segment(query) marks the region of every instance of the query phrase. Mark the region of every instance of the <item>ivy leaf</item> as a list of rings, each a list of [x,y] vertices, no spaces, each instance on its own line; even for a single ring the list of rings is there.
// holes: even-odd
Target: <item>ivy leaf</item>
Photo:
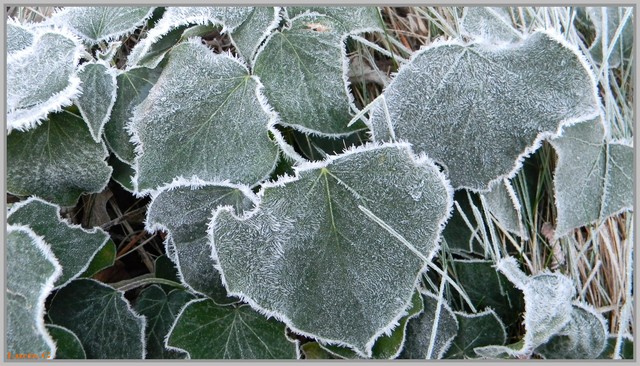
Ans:
[[[116,100],[111,112],[110,118],[105,126],[104,133],[105,140],[110,149],[120,161],[133,165],[135,157],[134,146],[130,141],[130,136],[126,131],[125,126],[131,118],[133,114],[133,109],[146,98],[151,88],[156,82],[163,68],[159,67],[152,69],[141,67],[125,71],[117,75],[117,93]]]
[[[595,359],[604,351],[607,344],[608,331],[606,322],[602,315],[590,306],[584,304],[576,303],[572,307],[571,319],[567,325],[546,343],[536,348],[535,352],[546,359]]]
[[[258,48],[272,31],[277,28],[280,22],[280,7],[270,7],[258,6],[252,8],[250,13],[246,17],[244,21],[230,32],[231,39],[238,52],[249,65],[253,66],[255,56]]]
[[[159,79],[146,98],[136,109],[128,128],[137,144],[135,166],[134,188],[142,194],[171,183],[174,178],[183,177],[192,181],[219,182],[229,180],[238,183],[253,184],[267,177],[275,166],[278,153],[277,145],[269,139],[268,132],[275,117],[261,101],[259,81],[248,74],[248,69],[237,60],[227,55],[214,54],[196,39],[174,47]]]
[[[81,44],[70,33],[60,30],[36,29],[34,33],[33,45],[18,52],[8,54],[6,74],[7,79],[7,128],[9,133],[14,129],[22,131],[35,128],[51,112],[60,111],[62,107],[71,105],[73,99],[80,95],[80,80],[77,76],[75,70],[76,66],[79,61],[82,48]],[[8,40],[10,45],[21,41]],[[8,36],[15,35],[12,31]]]
[[[512,356],[530,356],[535,348],[545,343],[564,328],[571,321],[572,311],[571,300],[575,294],[573,283],[570,279],[559,273],[544,273],[531,276],[527,276],[518,268],[517,261],[511,256],[498,261],[497,267],[514,285],[524,293],[525,305],[524,324],[526,332],[519,349],[506,346],[488,346],[475,348],[475,352],[482,357],[495,358],[505,354]]]
[[[6,342],[7,352],[14,354],[25,353],[34,353],[41,354],[48,353],[50,357],[55,357],[56,345],[47,332],[44,323],[45,302],[62,270],[58,262],[45,241],[26,226],[14,225],[8,225],[6,240],[6,258],[8,258],[6,270],[6,287],[5,292],[7,321],[6,326]]]
[[[167,338],[167,348],[177,347],[188,352],[191,359],[289,359],[296,358],[296,352],[297,344],[288,340],[285,334],[285,325],[272,319],[268,319],[253,310],[247,305],[222,307],[217,305],[210,299],[198,299],[188,303],[179,314]]]
[[[554,177],[554,187],[557,211],[556,237],[561,237],[575,228],[602,221],[608,217],[621,211],[633,209],[633,148],[623,143],[606,142],[601,118],[563,128],[562,136],[549,140],[559,156]]]
[[[136,302],[134,309],[140,314],[146,317],[148,326],[145,331],[146,335],[146,359],[184,359],[186,354],[173,350],[169,350],[164,347],[164,340],[182,307],[194,298],[193,294],[180,290],[174,290],[167,294],[157,285],[152,285],[141,292]]]
[[[475,7],[464,7],[464,14],[460,25],[462,34],[482,40],[496,43],[505,42],[517,42],[523,38],[521,32],[515,29],[508,8],[504,7]]]
[[[519,236],[524,240],[529,240],[528,235],[524,228],[524,224],[522,214],[522,206],[518,197],[510,181],[506,179],[501,182],[498,182],[492,186],[490,191],[484,194],[488,208],[491,213],[506,230],[514,234]]]
[[[8,18],[6,25],[6,50],[7,54],[11,54],[29,47],[33,44],[35,38],[34,34],[27,26],[23,25],[17,20],[12,18]]]
[[[421,314],[410,320],[407,326],[405,343],[402,351],[398,357],[402,359],[441,359],[449,348],[458,331],[458,323],[454,314],[444,299],[439,299],[437,295],[430,293],[426,291],[422,291],[424,310]]]
[[[211,258],[211,249],[207,235],[208,224],[213,210],[220,206],[232,206],[239,215],[253,207],[257,198],[247,187],[228,185],[210,185],[208,186],[178,186],[172,189],[160,191],[153,199],[149,207],[147,215],[147,231],[152,232],[159,230],[167,230],[170,235],[166,240],[171,242],[176,255],[175,261],[182,281],[191,291],[209,296],[218,304],[226,304],[239,301],[227,296],[218,272],[214,267],[218,263]]]
[[[254,72],[265,86],[264,93],[269,102],[278,113],[280,118],[279,124],[289,126],[306,133],[335,136],[345,135],[361,127],[347,125],[352,118],[351,110],[355,108],[347,83],[347,67],[345,46],[341,33],[333,29],[337,26],[327,18],[316,18],[309,16],[302,16],[293,20],[290,26],[271,35],[256,56]]]
[[[146,322],[144,317],[135,313],[131,308],[123,293],[97,281],[89,279],[77,279],[60,289],[52,300],[48,314],[53,323],[64,327],[76,334],[85,350],[88,359],[143,359],[145,354],[144,331]]]
[[[96,143],[93,139],[87,125],[80,117],[68,112],[62,112],[50,115],[48,120],[36,128],[28,131],[15,131],[7,136],[7,191],[18,196],[34,195],[62,206],[73,206],[82,194],[100,192],[106,187],[112,171],[104,160],[107,156],[107,150],[103,143]]]
[[[49,333],[56,344],[57,348],[55,358],[58,359],[86,359],[86,354],[77,336],[72,332],[66,328],[53,324],[47,324],[46,328]]]
[[[607,63],[611,69],[619,66],[624,58],[630,58],[634,43],[633,9],[625,7],[586,7],[586,13],[593,23],[596,31],[595,39],[589,49],[592,57],[599,64],[603,64],[609,50],[603,48],[603,38],[607,39],[608,48],[612,49],[607,59]],[[619,27],[622,27],[620,34],[614,41],[614,37]],[[630,15],[623,24],[622,22],[625,18],[625,12],[630,12]]]
[[[101,271],[114,265],[117,252],[116,246],[114,242],[109,239],[105,245],[97,252],[89,264],[87,268],[80,277],[91,277]]]
[[[76,103],[83,118],[87,123],[93,139],[97,142],[102,142],[101,136],[104,126],[108,121],[114,104],[116,99],[116,72],[105,63],[99,62],[90,62],[82,65],[78,70],[78,75],[82,82],[83,93],[77,99]]]
[[[7,220],[8,224],[29,226],[36,234],[43,237],[62,266],[62,274],[55,283],[57,287],[63,286],[84,272],[93,258],[106,244],[110,236],[100,228],[94,228],[90,230],[85,229],[78,225],[71,224],[60,217],[60,207],[37,198],[31,198],[14,205],[8,215]]]
[[[307,16],[320,18],[325,17],[330,19],[338,28],[343,34],[352,34],[375,31],[382,31],[384,27],[381,16],[377,7],[372,6],[364,7],[356,7],[352,6],[346,7],[340,7],[333,6],[329,7],[286,7],[288,17],[291,19],[301,16]]]
[[[443,42],[424,48],[413,55],[410,62],[404,65],[384,92],[384,97],[374,107],[369,121],[375,141],[406,139],[418,151],[424,151],[432,158],[446,166],[454,188],[467,188],[478,191],[487,191],[491,182],[513,176],[519,168],[522,159],[536,149],[543,138],[555,134],[561,125],[590,119],[598,114],[598,101],[593,76],[577,51],[554,33],[539,31],[528,36],[524,41],[498,48],[485,44],[463,45],[456,41]]]
[[[458,332],[444,358],[455,359],[468,359],[478,357],[472,350],[477,347],[492,345],[504,345],[506,341],[506,331],[503,323],[493,310],[489,309],[480,313],[472,314],[457,312],[455,314],[459,327]]]
[[[111,6],[107,7],[100,7],[93,6],[89,7],[66,7],[52,15],[51,20],[54,24],[68,27],[77,35],[89,44],[95,44],[101,41],[107,41],[120,38],[131,33],[138,27],[142,25],[152,14],[155,8],[151,7],[136,7],[126,6],[115,7]]]
[[[446,180],[433,163],[425,157],[415,158],[407,144],[373,145],[369,144],[330,158],[323,162],[306,163],[298,167],[296,176],[263,185],[262,198],[257,209],[239,217],[226,208],[217,209],[211,224],[210,235],[224,282],[230,294],[239,296],[261,311],[284,321],[294,331],[328,343],[352,347],[361,357],[370,357],[375,340],[384,333],[391,330],[409,305],[417,278],[438,247],[439,234],[451,208],[451,192]]]

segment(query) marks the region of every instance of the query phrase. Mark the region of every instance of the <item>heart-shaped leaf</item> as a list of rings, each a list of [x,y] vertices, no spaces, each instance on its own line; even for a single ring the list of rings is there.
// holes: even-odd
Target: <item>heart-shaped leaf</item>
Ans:
[[[89,279],[77,279],[60,289],[52,300],[48,314],[53,323],[64,327],[76,334],[85,350],[87,359],[140,359],[145,357],[145,338],[144,331],[146,322],[144,317],[135,313],[131,308],[123,293],[109,286],[97,281]]]
[[[174,290],[167,294],[157,285],[153,285],[143,290],[137,299],[134,309],[140,314],[146,316],[147,321],[146,336],[146,359],[184,359],[187,354],[174,350],[169,350],[164,347],[164,340],[182,307],[194,298],[193,294],[180,290]]]
[[[602,221],[608,217],[621,211],[633,209],[633,148],[626,144],[606,141],[601,120],[597,119],[565,127],[561,137],[550,140],[558,155],[558,160],[554,177],[554,187],[557,211],[557,224],[554,235],[559,238],[575,228]]]
[[[465,7],[463,17],[460,25],[462,34],[490,42],[517,42],[523,38],[521,32],[514,28],[512,19],[507,7]]]
[[[47,324],[46,328],[49,333],[56,344],[57,348],[55,358],[58,359],[86,359],[86,354],[79,339],[73,332],[61,326],[53,324]]]
[[[175,261],[179,271],[179,276],[182,281],[190,290],[211,297],[217,304],[224,304],[237,301],[237,299],[228,297],[221,281],[219,273],[214,267],[216,263],[211,257],[211,249],[207,235],[208,224],[211,218],[213,210],[220,206],[232,206],[238,215],[252,208],[257,200],[254,195],[247,187],[228,185],[210,185],[197,187],[193,186],[183,186],[161,191],[154,197],[149,207],[147,215],[147,230],[151,232],[158,230],[167,230],[170,235],[166,240],[170,241],[176,256]]]
[[[180,313],[166,339],[168,348],[175,347],[187,351],[191,359],[289,359],[296,358],[296,353],[297,344],[289,340],[285,335],[285,325],[273,319],[268,319],[253,310],[248,305],[220,307],[208,299],[198,299],[188,303]]]
[[[87,230],[77,225],[71,224],[60,217],[60,207],[37,198],[32,198],[14,205],[8,214],[7,219],[8,224],[29,226],[36,234],[42,237],[50,246],[52,251],[62,266],[62,274],[55,283],[57,287],[63,286],[82,274],[87,268],[92,259],[105,245],[109,239],[109,235],[100,228],[95,228]]]
[[[325,161],[304,164],[296,168],[297,175],[263,185],[262,198],[257,209],[241,217],[235,216],[230,208],[217,209],[211,224],[211,238],[224,282],[231,295],[238,295],[255,307],[286,322],[293,330],[325,342],[351,347],[361,356],[370,357],[376,339],[393,328],[409,305],[417,278],[438,247],[439,235],[451,209],[451,193],[449,185],[433,163],[425,157],[415,158],[407,144],[366,145],[329,158]]]
[[[47,354],[51,357],[55,357],[56,345],[47,332],[44,323],[45,302],[62,270],[57,260],[44,240],[27,227],[19,225],[8,225],[6,240],[6,259],[7,257],[5,297],[6,301],[6,351],[10,354]]]
[[[116,74],[115,69],[109,67],[106,63],[100,62],[90,62],[82,65],[78,70],[78,75],[82,82],[83,93],[77,99],[76,103],[83,118],[87,123],[93,137],[96,142],[102,142],[102,130],[109,119],[116,97]]]
[[[69,112],[64,111],[60,113],[50,115],[48,120],[36,128],[26,131],[15,131],[7,136],[7,191],[20,196],[35,195],[51,202],[64,206],[73,206],[82,194],[102,191],[108,183],[112,170],[105,162],[108,153],[104,144],[95,142],[85,122],[79,117]]]
[[[530,35],[521,42],[498,48],[487,44],[461,44],[456,41],[442,42],[429,46],[414,54],[409,63],[403,66],[374,107],[369,121],[375,141],[406,140],[413,144],[416,150],[426,152],[430,157],[446,166],[454,188],[467,188],[480,191],[487,191],[491,182],[514,175],[520,167],[521,160],[537,148],[544,137],[556,134],[562,124],[590,119],[598,114],[598,101],[593,76],[577,51],[555,33],[539,31]]]
[[[275,143],[270,140],[268,132],[273,122],[274,116],[263,103],[260,94],[260,84],[238,60],[226,55],[214,54],[197,39],[175,46],[160,77],[143,102],[137,106],[128,128],[137,144],[135,166],[134,186],[142,195],[169,183],[180,176],[192,181],[221,182],[227,180],[251,185],[265,178],[275,168],[278,152]]]
[[[7,128],[10,133],[14,129],[23,131],[36,127],[50,112],[59,111],[62,107],[71,105],[73,99],[77,97],[80,91],[80,80],[77,76],[75,68],[79,60],[82,47],[78,40],[70,33],[60,30],[50,30],[46,28],[34,30],[34,37],[33,44],[18,52],[10,53],[7,57],[7,67],[6,71],[7,83]],[[20,40],[8,40],[9,44],[20,43]],[[16,32],[11,32],[7,36],[16,35]]]
[[[119,38],[133,32],[137,27],[142,25],[153,14],[154,7],[136,7],[128,6],[112,7],[114,6],[104,7],[91,6],[89,7],[66,7],[56,13],[51,17],[51,21],[55,24],[68,27],[85,41],[90,44],[95,44],[101,41],[106,41]]]
[[[493,310],[489,309],[480,313],[470,314],[454,312],[458,323],[458,332],[445,356],[450,359],[468,359],[477,357],[473,350],[477,347],[493,345],[504,345],[506,338],[506,331],[502,322]]]

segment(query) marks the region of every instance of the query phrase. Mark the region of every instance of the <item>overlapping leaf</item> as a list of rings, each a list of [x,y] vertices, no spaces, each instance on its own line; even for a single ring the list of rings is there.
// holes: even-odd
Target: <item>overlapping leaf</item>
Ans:
[[[82,65],[78,71],[78,75],[82,82],[83,93],[77,99],[76,103],[84,120],[87,123],[93,137],[96,142],[102,142],[102,130],[110,117],[111,112],[116,99],[116,76],[115,69],[110,68],[107,64],[99,62],[90,62]]]
[[[104,144],[95,142],[85,122],[79,117],[69,112],[64,111],[60,113],[50,115],[48,120],[36,128],[26,131],[15,131],[7,136],[7,192],[21,196],[35,195],[48,201],[64,206],[73,206],[82,194],[100,192],[106,185],[113,170],[104,161],[108,153]]]
[[[377,7],[370,6],[366,7],[354,7],[356,6],[342,7],[332,6],[330,7],[286,7],[287,14],[290,19],[300,16],[306,13],[312,16],[316,16],[320,18],[325,17],[331,19],[338,28],[340,33],[349,34],[360,33],[370,31],[382,31],[384,27],[381,16]]]
[[[48,314],[53,323],[64,327],[76,334],[84,349],[88,359],[139,359],[144,358],[145,352],[145,318],[133,312],[123,293],[97,281],[88,279],[79,279],[73,281],[58,291],[51,303]]]
[[[220,307],[208,299],[194,300],[187,304],[178,316],[167,338],[167,346],[187,350],[191,359],[291,359],[296,358],[296,343],[290,341],[285,335],[285,325],[273,319],[268,319],[253,310],[248,305]]]
[[[618,67],[623,59],[630,57],[634,42],[633,11],[631,8],[621,7],[587,7],[586,11],[596,30],[596,34],[595,39],[589,49],[591,55],[599,64],[603,64],[606,58],[609,67]],[[626,12],[630,12],[630,16],[625,16]],[[618,32],[619,35],[614,38]]]
[[[184,177],[189,180],[201,180],[211,182],[229,181],[251,185],[265,178],[275,167],[278,151],[275,143],[270,140],[268,133],[273,117],[259,99],[259,83],[239,61],[227,55],[214,54],[197,40],[176,45],[171,52],[169,60],[157,82],[147,97],[136,109],[128,128],[137,144],[135,187],[143,193],[171,183],[176,177]]]
[[[81,46],[74,36],[62,30],[54,30],[43,28],[34,31],[34,37],[32,45],[17,52],[11,53],[7,56],[7,67],[6,71],[7,83],[7,111],[6,120],[9,133],[14,129],[25,130],[35,127],[51,112],[58,111],[64,106],[72,105],[72,100],[80,93],[80,80],[76,74],[75,69],[80,57]],[[18,39],[8,39],[8,44],[14,48],[24,48],[24,32],[11,31],[8,36],[17,36]]]
[[[9,18],[6,25],[6,50],[7,54],[11,54],[18,51],[25,49],[33,44],[35,35],[34,36],[33,32],[16,20]]]
[[[242,217],[234,216],[230,209],[217,210],[211,225],[211,238],[226,286],[232,295],[239,295],[256,307],[287,322],[293,330],[329,343],[336,343],[351,347],[362,356],[370,357],[375,340],[398,320],[408,306],[418,276],[436,249],[442,224],[451,209],[450,187],[434,164],[426,158],[417,159],[406,144],[365,145],[321,162],[304,164],[297,169],[297,176],[265,185],[258,208]]]
[[[230,32],[232,41],[240,55],[252,66],[254,57],[260,45],[269,34],[277,27],[280,20],[279,13],[281,8],[275,7],[253,7],[243,23],[239,25]]]
[[[446,353],[445,358],[461,359],[477,358],[473,348],[492,345],[504,345],[506,338],[506,331],[502,322],[493,310],[488,310],[474,314],[469,314],[457,312],[454,313],[458,323],[458,330],[457,334],[453,340],[451,346]]]
[[[147,230],[153,231],[161,229],[166,230],[171,234],[167,240],[171,241],[176,255],[175,261],[179,270],[179,276],[185,285],[196,292],[207,295],[219,304],[238,301],[227,296],[218,272],[214,267],[216,263],[211,257],[211,249],[207,235],[208,224],[213,210],[220,206],[233,206],[238,215],[253,207],[255,199],[253,194],[246,187],[223,185],[211,185],[199,187],[184,186],[162,191],[155,197],[149,207],[147,217]]]
[[[56,344],[57,348],[55,358],[58,359],[86,359],[86,354],[77,336],[72,332],[66,328],[52,324],[47,324],[46,328],[49,333]]]
[[[528,241],[528,235],[524,228],[524,224],[522,216],[522,207],[520,201],[515,192],[509,180],[505,180],[502,182],[497,182],[484,196],[490,212],[506,230],[519,236]]]
[[[633,148],[625,144],[606,141],[601,120],[597,119],[565,127],[561,137],[550,140],[558,155],[558,161],[554,177],[554,187],[557,210],[557,225],[555,231],[557,237],[563,236],[572,229],[596,222],[601,222],[609,216],[621,211],[633,208]]]
[[[45,300],[53,288],[53,284],[61,274],[61,268],[46,242],[27,227],[18,225],[9,225],[7,229],[6,244],[6,259],[7,257],[5,299],[7,300],[6,307],[6,351],[15,354],[48,353],[51,357],[55,356],[56,346],[44,326],[44,314]]]
[[[406,140],[412,143],[417,151],[424,151],[432,158],[446,166],[454,188],[467,188],[487,191],[491,181],[514,174],[519,166],[519,160],[534,149],[544,136],[555,134],[561,125],[569,121],[582,121],[596,116],[598,108],[593,77],[576,52],[554,33],[538,31],[528,36],[524,41],[499,48],[483,44],[462,45],[456,42],[444,42],[423,49],[415,54],[409,63],[404,65],[384,93],[385,98],[376,103],[369,121],[375,141]]]
[[[89,44],[94,44],[102,41],[114,39],[131,33],[139,26],[141,25],[152,15],[154,8],[150,7],[134,7],[130,6],[118,7],[103,7],[91,6],[89,7],[67,7],[54,14],[51,19],[53,23],[70,28],[76,34]]]
[[[461,33],[484,40],[492,42],[515,42],[522,39],[522,34],[513,26],[513,22],[509,13],[508,8],[500,7],[474,7],[465,7],[465,12],[461,22]]]
[[[61,219],[59,212],[60,208],[38,198],[32,198],[13,206],[7,217],[8,224],[29,226],[36,235],[43,237],[62,266],[62,274],[55,282],[56,286],[63,286],[84,272],[92,259],[100,249],[104,247],[110,236],[100,228],[94,228],[88,231],[77,225],[73,225]]]

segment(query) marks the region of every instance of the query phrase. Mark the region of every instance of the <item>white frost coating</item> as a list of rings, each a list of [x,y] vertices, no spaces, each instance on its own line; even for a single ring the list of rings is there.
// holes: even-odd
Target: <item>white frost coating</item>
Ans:
[[[51,358],[55,358],[55,354],[57,349],[54,341],[46,330],[44,321],[45,311],[45,301],[54,288],[54,283],[62,275],[62,268],[57,259],[51,250],[50,246],[41,237],[37,235],[26,225],[7,225],[7,235],[12,232],[22,232],[26,234],[31,238],[33,243],[44,257],[48,261],[53,265],[54,269],[53,273],[41,287],[36,302],[34,310],[36,328],[51,350]],[[22,294],[16,294],[23,297],[28,298]],[[10,288],[5,291],[11,292]],[[22,326],[28,327],[27,323]]]
[[[75,99],[76,104],[83,118],[87,124],[93,138],[98,143],[102,141],[101,137],[104,130],[105,124],[109,121],[112,109],[115,103],[117,95],[117,83],[116,78],[119,73],[118,69],[111,67],[105,60],[98,59],[98,60],[81,65],[77,70],[77,75],[81,74],[88,65],[100,65],[106,68],[106,73],[111,79],[113,88],[109,96],[110,98],[108,101],[100,100],[99,103],[107,103],[107,108],[104,112],[103,118],[95,123],[97,121],[90,121],[92,116],[88,115],[84,104],[80,102],[83,95],[86,95],[87,91],[85,87],[84,93]],[[98,100],[90,100],[89,103],[98,103]],[[98,128],[95,128],[96,124]]]
[[[168,350],[179,352],[183,352],[187,355],[187,359],[191,359],[190,353],[184,349],[172,346],[167,343],[178,321],[181,317],[186,308],[192,304],[200,302],[207,301],[206,297],[199,299],[194,299],[186,303],[180,310],[176,316],[173,323],[164,338],[164,347]]]
[[[78,38],[66,29],[54,27],[56,28],[38,28],[33,30],[34,38],[32,45],[22,50],[7,55],[7,128],[8,134],[14,129],[22,131],[35,128],[46,118],[49,113],[61,111],[63,107],[69,106],[82,93],[81,82],[75,70],[84,49]],[[68,77],[67,85],[62,89],[55,91],[44,101],[36,101],[35,105],[23,108],[19,105],[31,96],[41,88],[45,87],[49,78],[38,78],[39,72],[49,76],[51,67],[57,68],[59,72],[65,72],[66,65]],[[53,60],[59,64],[43,64],[49,59],[38,59],[39,56],[43,56],[41,48],[51,45],[44,44],[42,39],[51,35],[60,36],[73,43],[73,47],[65,56],[65,60]],[[25,82],[24,88],[38,88],[34,91],[27,89],[15,89]]]
[[[522,33],[515,29],[509,18],[509,14],[504,8],[486,7],[464,7],[464,14],[460,25],[461,33],[479,40],[484,40],[501,44],[507,43],[523,39]]]

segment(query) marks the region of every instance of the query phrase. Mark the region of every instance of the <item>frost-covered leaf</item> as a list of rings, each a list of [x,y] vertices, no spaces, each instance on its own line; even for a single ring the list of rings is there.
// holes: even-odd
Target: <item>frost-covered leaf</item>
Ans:
[[[163,68],[159,67],[152,69],[141,67],[121,72],[117,77],[117,93],[116,100],[111,112],[110,118],[105,127],[104,134],[105,140],[111,151],[123,162],[132,165],[135,157],[134,146],[130,141],[130,135],[125,131],[125,126],[133,115],[133,109],[146,98],[151,88],[156,82]]]
[[[331,6],[329,7],[286,7],[287,13],[290,19],[300,16],[307,13],[312,17],[320,18],[325,17],[332,20],[338,28],[338,31],[345,34],[350,34],[374,31],[382,31],[384,27],[381,16],[377,7],[372,6],[364,7],[356,7],[352,6],[346,7],[341,7]]]
[[[407,359],[441,359],[449,348],[458,331],[458,323],[454,314],[443,297],[439,299],[437,295],[424,291],[423,290],[422,295],[424,307],[424,311],[419,315],[408,322],[406,333],[406,338],[403,349],[398,358]]]
[[[230,32],[232,41],[240,55],[251,65],[253,65],[254,56],[259,46],[264,40],[278,25],[280,21],[279,13],[281,8],[275,7],[270,7],[258,6],[252,8],[251,12],[247,15],[245,21]]]
[[[22,50],[32,45],[34,41],[34,36],[33,32],[16,20],[9,18],[6,25],[6,52],[9,54]]]
[[[220,206],[232,206],[239,215],[252,208],[256,199],[254,194],[246,187],[227,185],[211,185],[199,187],[184,186],[162,191],[154,198],[149,207],[147,215],[147,231],[166,230],[170,235],[166,240],[170,241],[176,256],[175,261],[179,271],[179,276],[182,281],[190,290],[211,297],[217,304],[223,304],[239,301],[234,298],[228,297],[221,281],[219,272],[213,267],[217,264],[211,257],[211,249],[207,235],[208,224],[211,218],[213,210]]]
[[[528,235],[524,228],[524,224],[522,214],[522,207],[519,199],[510,181],[505,179],[504,181],[495,183],[491,188],[491,191],[484,194],[488,208],[491,213],[506,230],[523,238],[523,240],[528,240]]]
[[[7,136],[7,192],[21,196],[35,195],[48,201],[64,206],[74,206],[82,193],[95,193],[103,190],[109,180],[112,170],[104,161],[107,156],[107,150],[103,143],[95,143],[85,122],[79,117],[71,113],[65,111],[51,115],[42,125],[28,131],[15,131]]]
[[[524,309],[524,300],[521,292],[512,285],[504,275],[498,272],[493,265],[493,261],[483,260],[454,260],[452,264],[452,270],[455,274],[455,280],[464,290],[476,309],[490,308],[494,310],[505,325],[509,327],[521,321],[519,315]],[[457,308],[462,310],[463,304],[462,302]]]
[[[34,128],[51,112],[58,111],[65,106],[71,105],[73,100],[80,92],[80,80],[77,76],[75,69],[80,57],[81,45],[73,36],[64,31],[45,29],[35,30],[33,44],[21,51],[7,55],[6,77],[7,91],[7,113],[6,118],[8,132],[16,129],[21,131]]]
[[[45,301],[52,289],[54,283],[61,273],[61,268],[46,242],[26,226],[8,225],[5,238],[7,263],[6,272],[5,307],[6,321],[5,327],[6,351],[14,354],[47,353],[54,358],[56,351],[56,346],[45,328],[44,321]]]
[[[294,19],[289,27],[275,32],[267,39],[266,44],[259,50],[255,61],[254,72],[264,84],[264,93],[268,100],[280,117],[279,123],[306,132],[331,135],[343,135],[363,127],[354,125],[350,127],[346,126],[352,118],[351,109],[354,108],[346,80],[347,67],[345,45],[341,34],[334,29],[336,25],[327,18],[315,18],[307,16]]]
[[[582,121],[592,118],[598,113],[595,83],[589,70],[575,49],[554,33],[539,31],[528,36],[524,41],[497,48],[487,44],[463,45],[456,41],[438,43],[416,52],[409,63],[403,66],[374,107],[370,123],[375,141],[406,140],[418,151],[423,151],[446,167],[454,188],[467,188],[483,191],[488,190],[490,182],[515,174],[523,157],[534,151],[544,137],[555,134],[563,123]]]
[[[84,349],[88,359],[142,359],[145,353],[144,332],[146,322],[145,318],[135,313],[125,298],[123,293],[97,281],[88,279],[77,279],[60,289],[52,300],[48,314],[53,323],[64,327],[76,334]]]
[[[56,344],[57,348],[55,358],[58,359],[86,359],[86,354],[77,336],[68,329],[58,325],[51,324],[47,324],[46,329]]]
[[[607,60],[609,67],[613,68],[618,67],[623,59],[630,57],[634,42],[633,9],[626,7],[587,7],[586,12],[596,29],[596,36],[589,50],[596,63],[603,64],[609,50],[612,49]],[[622,27],[617,38],[614,38],[617,32],[619,27]],[[625,20],[625,13],[630,11],[630,16]],[[603,37],[606,41],[608,47],[604,49],[604,42]]]
[[[289,177],[263,186],[262,199],[257,209],[241,217],[235,216],[230,209],[218,209],[211,223],[211,237],[223,279],[230,294],[239,296],[257,308],[285,321],[295,332],[308,335],[326,343],[352,347],[361,356],[370,356],[376,339],[395,325],[409,305],[417,278],[438,247],[439,234],[451,208],[451,194],[449,185],[433,163],[426,158],[415,158],[407,144],[366,145],[332,157],[323,162],[308,163],[298,167],[296,177]]]
[[[145,330],[146,338],[146,359],[183,359],[187,356],[181,351],[165,349],[164,340],[168,333],[182,307],[195,297],[191,294],[182,290],[174,290],[166,294],[158,285],[153,285],[143,290],[137,299],[134,308],[138,313],[146,317],[147,327]]]
[[[285,325],[273,319],[268,319],[253,310],[247,305],[222,307],[217,305],[210,299],[200,299],[192,301],[186,305],[178,316],[167,338],[167,345],[187,351],[191,359],[295,359],[297,344],[289,340],[285,334]]]
[[[80,111],[81,115],[87,124],[95,141],[99,142],[103,141],[101,137],[104,126],[108,121],[114,104],[116,99],[116,70],[111,68],[106,63],[98,62],[91,62],[82,65],[78,70],[78,77],[81,79],[83,92],[77,99],[76,103]]]
[[[116,258],[117,251],[115,243],[109,239],[105,245],[97,252],[89,264],[87,268],[81,276],[82,277],[91,277],[106,268],[113,266]]]
[[[115,6],[101,7],[92,6],[88,7],[66,7],[52,16],[51,21],[55,24],[68,27],[85,41],[90,44],[94,44],[102,41],[106,41],[122,37],[131,33],[139,26],[140,26],[152,15],[154,8],[150,7]]]
[[[504,345],[506,338],[506,331],[502,322],[493,310],[489,309],[480,313],[470,314],[454,312],[458,323],[458,332],[445,356],[450,359],[468,359],[477,357],[473,350],[476,347],[492,345]]]
[[[502,7],[466,7],[460,26],[461,28],[461,33],[472,37],[491,42],[516,42],[522,39],[522,34],[514,26],[508,8]]]
[[[602,221],[615,213],[633,208],[633,148],[625,144],[605,141],[604,130],[601,120],[597,119],[565,127],[561,137],[550,140],[558,155],[558,160],[554,177],[554,186],[557,211],[557,225],[555,231],[556,237],[561,237],[575,228]]]
[[[512,283],[524,293],[525,305],[524,324],[526,332],[519,348],[504,346],[490,346],[475,348],[476,353],[483,357],[494,358],[506,354],[513,356],[530,356],[535,348],[545,343],[552,337],[557,334],[570,322],[572,314],[572,299],[575,294],[573,283],[569,278],[559,273],[543,273],[532,276],[528,276],[518,268],[517,261],[511,256],[498,261],[497,267]]]
[[[567,325],[547,342],[535,349],[535,352],[546,359],[596,359],[604,350],[606,346],[608,334],[606,321],[596,310],[589,306],[578,303],[572,306],[571,319]]]
[[[170,184],[177,176],[195,181],[219,182],[227,180],[251,185],[267,177],[275,166],[278,153],[277,145],[269,138],[268,131],[275,117],[259,99],[260,84],[257,78],[250,76],[246,67],[237,60],[227,55],[215,54],[197,40],[193,40],[174,47],[160,77],[143,102],[137,106],[128,128],[137,144],[136,152],[134,186],[143,194],[164,185]]]
[[[95,228],[88,230],[76,225],[71,224],[60,217],[59,207],[37,198],[31,198],[14,205],[8,215],[7,220],[8,224],[29,226],[37,235],[43,237],[62,266],[62,274],[55,283],[56,286],[63,286],[84,272],[98,251],[103,248],[109,239],[109,235],[100,228]]]

